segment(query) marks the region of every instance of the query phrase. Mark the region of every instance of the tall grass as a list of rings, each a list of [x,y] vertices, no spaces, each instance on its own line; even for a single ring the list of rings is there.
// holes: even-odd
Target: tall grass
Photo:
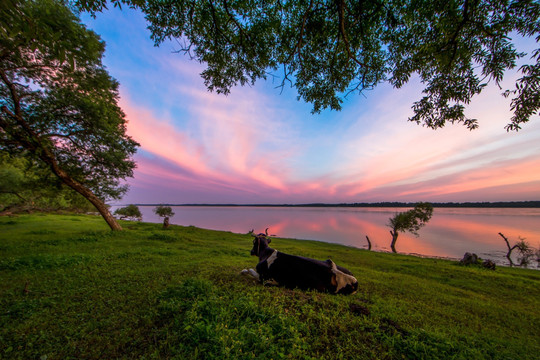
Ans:
[[[540,352],[540,271],[497,267],[495,271],[461,266],[454,262],[372,252],[319,242],[274,239],[271,245],[282,251],[322,259],[330,258],[351,270],[359,280],[359,292],[351,297],[262,286],[239,274],[243,268],[255,266],[257,259],[249,256],[252,237],[245,235],[176,226],[163,230],[159,224],[125,222],[123,232],[110,232],[99,216],[26,215],[0,218],[0,358],[7,359],[394,359],[537,359]]]

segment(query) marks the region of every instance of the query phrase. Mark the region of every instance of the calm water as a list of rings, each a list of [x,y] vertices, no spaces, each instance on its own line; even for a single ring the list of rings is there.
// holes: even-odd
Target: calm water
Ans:
[[[270,234],[288,238],[317,240],[361,248],[367,248],[366,234],[371,239],[373,251],[390,251],[391,236],[387,225],[388,219],[397,212],[409,210],[405,208],[315,208],[303,207],[299,208],[277,207],[185,207],[177,206],[172,208],[176,215],[171,218],[171,223],[175,224],[242,233],[246,233],[253,228],[257,232],[263,232],[268,226]],[[400,234],[395,247],[398,252],[438,257],[461,258],[465,252],[473,252],[484,258],[489,258],[500,264],[506,263],[506,243],[497,233],[501,232],[512,241],[517,241],[519,236],[523,237],[535,248],[540,247],[540,209],[534,208],[511,209],[505,208],[435,208],[433,216],[429,223],[419,231],[419,237],[409,234]],[[139,206],[145,222],[160,222],[163,220],[153,213],[153,207]],[[274,246],[279,249],[279,242],[275,242]]]

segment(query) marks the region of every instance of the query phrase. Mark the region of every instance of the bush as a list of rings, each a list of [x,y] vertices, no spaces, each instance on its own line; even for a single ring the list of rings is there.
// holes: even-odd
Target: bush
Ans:
[[[169,206],[158,206],[153,209],[154,213],[159,216],[164,218],[167,217],[171,217],[175,215],[175,214]]]
[[[136,205],[128,205],[128,206],[115,210],[114,214],[119,216],[121,220],[134,220],[141,221],[142,219],[142,215],[139,209]]]

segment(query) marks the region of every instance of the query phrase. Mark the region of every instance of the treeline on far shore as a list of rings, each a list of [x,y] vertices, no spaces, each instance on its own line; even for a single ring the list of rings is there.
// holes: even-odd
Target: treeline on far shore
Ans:
[[[417,203],[409,202],[378,202],[374,203],[339,203],[335,204],[323,203],[291,204],[196,204],[192,203],[184,204],[134,204],[138,206],[156,206],[160,205],[169,206],[190,206],[235,207],[414,207]],[[450,208],[540,208],[540,201],[502,201],[500,202],[445,202],[431,203],[433,207]]]

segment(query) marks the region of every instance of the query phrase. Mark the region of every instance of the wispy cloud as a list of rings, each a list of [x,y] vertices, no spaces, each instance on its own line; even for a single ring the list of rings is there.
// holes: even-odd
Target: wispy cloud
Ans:
[[[540,198],[540,124],[538,115],[518,133],[506,133],[504,126],[510,118],[508,101],[500,96],[501,90],[495,86],[488,89],[467,108],[468,116],[480,119],[480,129],[470,132],[458,124],[435,131],[407,122],[413,102],[421,97],[421,85],[416,78],[399,92],[384,84],[364,97],[350,95],[342,112],[324,112],[317,116],[309,113],[311,106],[297,101],[294,90],[286,90],[282,96],[271,82],[258,82],[254,87],[234,88],[229,97],[207,92],[199,75],[204,66],[172,52],[179,47],[173,42],[154,48],[142,16],[129,10],[101,14],[96,20],[88,19],[107,42],[106,62],[111,74],[121,82],[121,105],[129,120],[128,133],[141,143],[141,150],[137,157],[138,167],[125,202],[271,202],[275,203],[294,202],[414,201],[419,200],[436,201],[531,200]]]

